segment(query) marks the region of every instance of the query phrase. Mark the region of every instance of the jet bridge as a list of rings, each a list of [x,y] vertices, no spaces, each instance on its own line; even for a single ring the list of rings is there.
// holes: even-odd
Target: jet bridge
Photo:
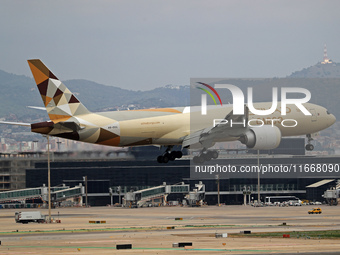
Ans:
[[[74,186],[76,187],[61,190],[51,193],[51,199],[53,202],[57,202],[65,200],[69,198],[82,196],[84,193],[84,187],[82,186]]]
[[[42,188],[40,187],[38,188],[23,189],[19,190],[9,191],[0,192],[0,203],[15,201],[30,199],[37,198],[41,198],[43,193]]]
[[[191,199],[196,201],[198,197],[199,197],[201,201],[204,197],[205,190],[204,188],[204,184],[201,183],[196,185],[196,189],[192,192],[190,192],[190,184],[179,183],[181,184],[168,185],[165,183],[162,185],[150,188],[140,190],[132,192],[127,192],[124,197],[124,203],[125,207],[141,207],[150,201],[156,200],[157,199],[161,199],[164,206],[166,203],[168,194],[178,193],[185,194],[183,195],[191,194]],[[190,200],[189,204],[193,203]],[[199,193],[199,196],[196,196],[198,193]]]
[[[203,204],[203,201],[205,197],[205,185],[201,182],[198,183],[200,184],[195,184],[195,189],[187,194],[185,197],[186,200],[189,206],[193,207],[200,206]]]
[[[189,184],[184,184],[184,183],[172,185],[168,185],[164,182],[163,185],[158,186],[140,190],[132,192],[127,192],[124,197],[124,202],[126,207],[141,207],[147,203],[148,201],[152,201],[157,199],[161,199],[163,204],[165,204],[167,199],[167,196],[172,193],[189,193],[190,188]]]
[[[31,199],[40,199],[44,201],[48,201],[48,189],[45,185],[37,188],[32,188],[16,190],[10,191],[0,192],[0,203],[5,203],[17,201],[23,201]],[[84,193],[84,188],[81,184],[72,188],[68,186],[62,185],[64,186],[51,187],[51,198],[52,202],[57,202],[68,199],[68,198],[82,196]]]
[[[322,197],[326,199],[327,203],[331,206],[334,205],[338,205],[340,198],[340,180],[338,180],[336,185],[333,188],[326,190],[322,196]]]

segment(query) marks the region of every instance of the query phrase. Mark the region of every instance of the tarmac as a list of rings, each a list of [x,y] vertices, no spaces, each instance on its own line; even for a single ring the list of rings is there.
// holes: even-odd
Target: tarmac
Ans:
[[[52,209],[52,218],[56,221],[60,219],[61,223],[38,223],[20,224],[15,222],[14,217],[15,211],[33,211],[38,209],[0,209],[0,254],[272,254],[294,254],[298,253],[313,254],[340,254],[340,239],[330,239],[310,238],[299,231],[340,230],[340,207],[322,205],[322,214],[307,214],[308,210],[318,206],[268,207],[234,206],[207,206],[195,208],[183,207],[120,208],[116,207],[64,208]],[[288,232],[294,231],[301,234],[287,238],[280,237],[262,238],[256,238],[246,234],[239,237],[233,237],[229,235],[241,231],[251,231],[251,233],[266,232],[282,232],[282,236]],[[130,244],[132,249],[117,250],[116,245]],[[175,243],[184,243],[192,243],[192,246],[180,247],[173,247]],[[229,234],[228,238],[215,238],[216,234]],[[48,215],[48,210],[41,209],[42,214]],[[93,221],[102,223],[88,223]]]

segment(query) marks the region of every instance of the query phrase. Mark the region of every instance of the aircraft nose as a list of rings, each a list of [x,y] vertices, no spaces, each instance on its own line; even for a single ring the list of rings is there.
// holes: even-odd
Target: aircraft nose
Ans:
[[[332,125],[336,122],[336,118],[333,114],[329,114],[329,116],[328,116],[330,127]]]

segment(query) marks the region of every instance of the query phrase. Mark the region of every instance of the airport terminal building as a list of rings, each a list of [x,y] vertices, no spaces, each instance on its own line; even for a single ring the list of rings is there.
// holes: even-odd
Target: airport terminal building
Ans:
[[[160,164],[155,159],[160,152],[157,147],[138,147],[127,150],[76,152],[53,152],[51,159],[51,186],[87,186],[88,204],[92,206],[103,206],[111,203],[111,194],[114,203],[118,203],[119,197],[131,191],[136,191],[159,186],[164,184],[171,185],[180,183],[189,184],[191,192],[201,181],[205,186],[205,202],[210,205],[216,205],[220,197],[220,203],[231,204],[242,204],[244,200],[244,191],[248,196],[248,200],[254,201],[258,199],[258,182],[260,186],[260,197],[263,202],[267,196],[292,196],[313,201],[324,201],[323,194],[327,189],[335,186],[340,176],[340,156],[333,155],[321,156],[305,155],[304,144],[304,139],[296,139],[283,139],[278,149],[270,151],[261,151],[258,156],[257,151],[231,150],[220,151],[220,157],[215,160],[208,161],[200,165],[195,164],[190,160],[192,156],[185,155],[182,159]],[[48,180],[48,167],[46,154],[41,152],[31,152],[33,153],[0,154],[0,192],[28,188],[34,188],[47,186]],[[166,200],[182,202],[183,194],[170,194]],[[259,166],[261,170],[259,175],[257,171]],[[117,192],[119,186],[121,191]]]
[[[206,172],[202,175],[195,173],[195,166],[191,165],[189,159],[176,160],[167,164],[160,164],[153,160],[117,160],[83,159],[72,161],[59,161],[51,162],[51,185],[56,186],[62,184],[69,186],[84,185],[85,176],[87,177],[88,197],[88,203],[92,206],[101,206],[110,204],[109,188],[112,188],[114,203],[118,202],[117,186],[121,186],[121,194],[128,192],[158,186],[165,182],[170,185],[183,182],[190,185],[191,191],[200,180],[205,186],[205,201],[210,205],[217,204],[219,192],[220,198],[220,203],[231,204],[243,204],[243,190],[250,191],[251,200],[257,200],[258,173],[249,173],[238,175],[222,172],[218,174]],[[261,201],[264,201],[266,196],[295,196],[301,199],[307,199],[313,201],[322,201],[322,195],[325,190],[334,185],[339,175],[339,170],[330,172],[311,172],[307,174],[293,175],[284,175],[279,176],[273,175],[266,176],[261,174],[260,179],[260,191]],[[260,156],[260,165],[305,166],[310,166],[314,164],[320,164],[337,169],[340,157],[334,156],[321,157],[309,156],[267,156]],[[26,188],[39,187],[47,183],[47,162],[36,162],[34,167],[26,169]],[[227,161],[230,166],[257,166],[257,156],[245,156],[223,158],[209,162],[210,165],[223,165]],[[167,199],[180,201],[184,197],[177,195]]]

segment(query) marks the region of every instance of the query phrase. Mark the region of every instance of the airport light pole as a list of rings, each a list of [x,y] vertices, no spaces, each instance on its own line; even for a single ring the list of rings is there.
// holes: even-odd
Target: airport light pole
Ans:
[[[248,186],[248,201],[249,201],[248,203],[250,206],[251,202],[250,198],[251,192],[251,188],[252,187]]]
[[[218,206],[220,206],[220,182],[219,175],[216,175],[217,183],[218,198]]]
[[[243,194],[244,202],[244,206],[246,206],[246,196],[247,192],[246,191],[247,189],[245,185],[243,188]]]
[[[85,183],[85,192],[86,196],[85,205],[87,208],[88,202],[88,196],[87,181],[87,176],[85,176],[84,175],[83,180]]]
[[[58,148],[58,152],[60,152],[60,145],[62,142],[58,140],[57,142]]]
[[[259,150],[257,150],[257,155],[258,171],[258,191],[257,189],[258,193],[258,204],[261,202],[260,197],[260,169],[259,165],[260,167],[259,160]]]
[[[110,205],[113,206],[113,193],[112,188],[109,188],[110,199],[111,201]]]
[[[119,186],[117,187],[117,191],[119,198],[119,205],[121,205],[121,194],[120,196],[121,192],[121,186]]]
[[[50,144],[49,137],[47,134],[47,150],[48,154],[47,152],[48,162],[48,200],[49,202],[48,201],[49,218],[49,223],[51,223],[51,185],[50,162]]]
[[[37,146],[38,148],[38,140],[34,140],[33,143],[33,152],[37,152],[38,150]]]

